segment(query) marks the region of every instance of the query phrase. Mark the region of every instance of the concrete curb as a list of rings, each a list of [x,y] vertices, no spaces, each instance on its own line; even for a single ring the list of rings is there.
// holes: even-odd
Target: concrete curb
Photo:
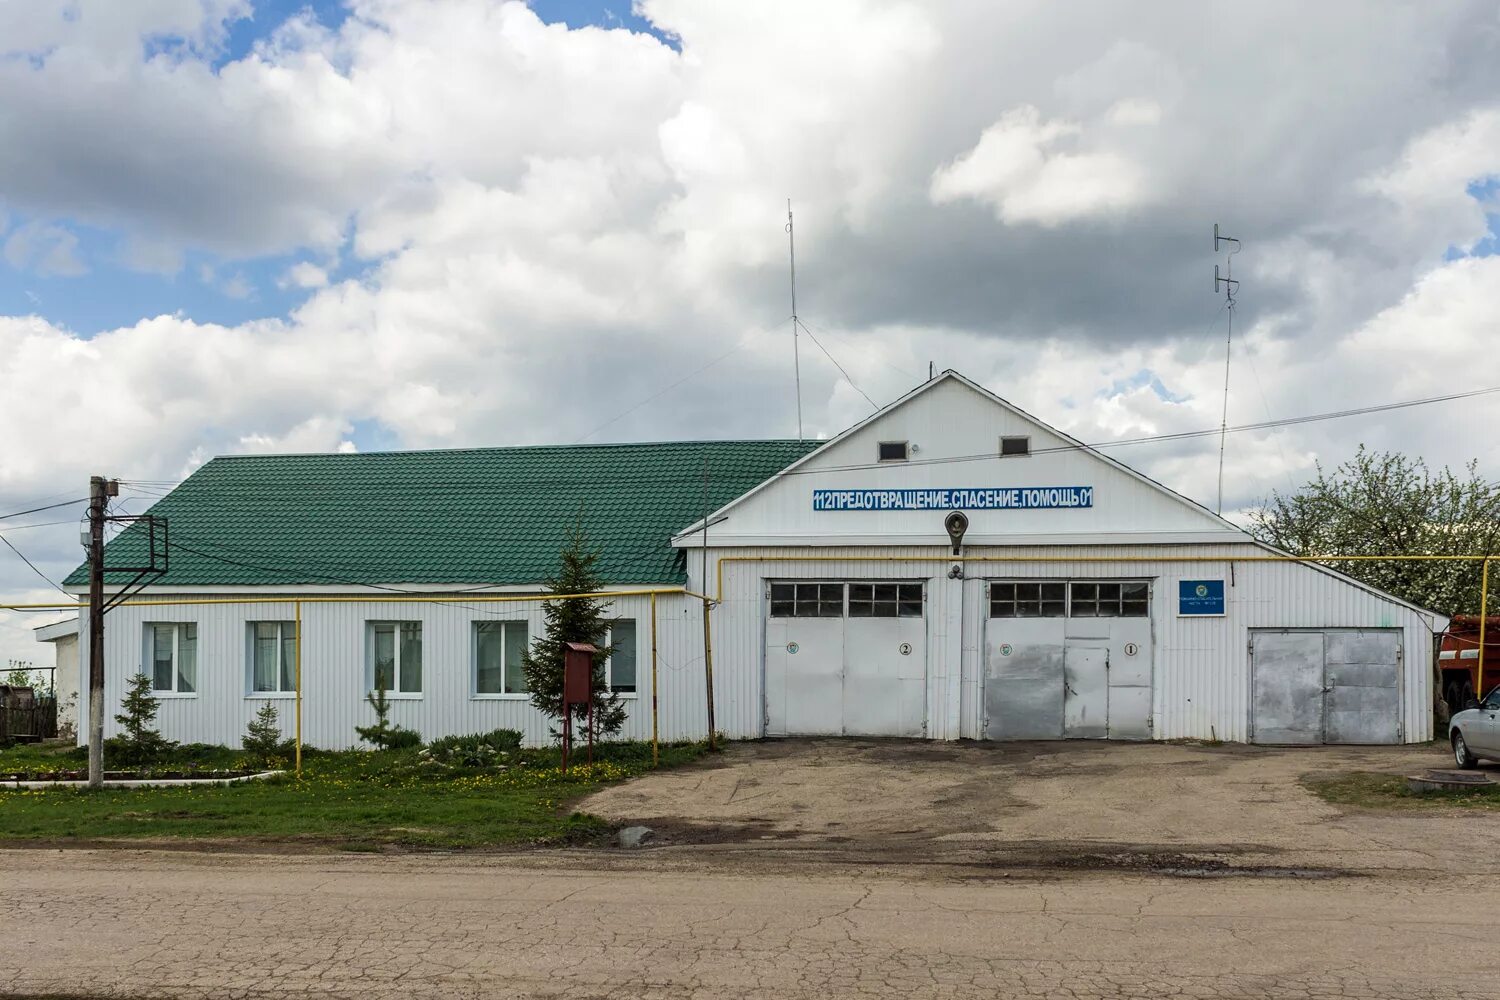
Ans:
[[[105,780],[103,784],[105,788],[193,787],[213,785],[225,785],[266,779],[286,772],[282,770],[272,770],[249,775],[224,778],[125,779]],[[88,786],[87,780],[20,780],[0,782],[0,789],[26,789],[79,788]]]

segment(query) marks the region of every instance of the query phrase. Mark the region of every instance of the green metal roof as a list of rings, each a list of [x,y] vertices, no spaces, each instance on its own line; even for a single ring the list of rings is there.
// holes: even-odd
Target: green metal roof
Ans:
[[[818,441],[766,440],[526,447],[352,454],[236,456],[213,458],[149,510],[168,519],[170,568],[153,586],[341,584],[530,584],[554,574],[567,530],[579,522],[601,554],[598,567],[607,584],[680,584],[684,578],[681,554],[669,546],[671,536],[701,518],[705,508],[704,467],[708,469],[707,506],[712,510],[749,491],[820,445]],[[107,563],[126,565],[145,562],[147,541],[139,525],[130,527],[107,545]],[[80,566],[65,582],[85,586],[86,571]],[[126,583],[130,576],[111,573],[109,583]]]

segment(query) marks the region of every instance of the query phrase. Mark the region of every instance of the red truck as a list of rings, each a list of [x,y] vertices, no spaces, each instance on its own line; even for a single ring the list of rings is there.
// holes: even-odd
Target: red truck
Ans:
[[[1454,615],[1446,631],[1439,636],[1437,665],[1440,677],[1440,691],[1451,712],[1456,712],[1468,707],[1486,690],[1500,685],[1500,616],[1488,616],[1484,626],[1484,647],[1482,660],[1480,646],[1480,617],[1476,615]],[[1479,677],[1482,662],[1483,678]]]

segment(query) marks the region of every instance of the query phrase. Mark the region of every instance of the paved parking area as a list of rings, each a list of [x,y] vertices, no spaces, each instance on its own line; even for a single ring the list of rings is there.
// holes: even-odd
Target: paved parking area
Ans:
[[[1413,814],[1347,811],[1327,804],[1301,786],[1302,775],[1354,771],[1402,773],[1452,765],[1441,746],[1280,748],[1091,742],[997,744],[829,739],[737,743],[717,759],[607,789],[583,803],[584,809],[620,822],[640,822],[660,829],[668,841],[702,850],[706,844],[748,860],[754,854],[844,856],[873,862],[934,861],[1085,868],[1190,863],[1194,858],[1222,864],[1364,871],[1500,872],[1500,825],[1493,814],[1450,812]]]

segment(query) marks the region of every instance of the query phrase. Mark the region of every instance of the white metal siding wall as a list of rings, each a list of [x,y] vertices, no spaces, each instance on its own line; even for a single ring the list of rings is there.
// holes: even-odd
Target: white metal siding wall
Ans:
[[[939,739],[981,737],[985,579],[1001,577],[1152,577],[1155,636],[1154,737],[1210,737],[1240,742],[1249,738],[1250,690],[1248,628],[1397,627],[1404,629],[1403,738],[1409,742],[1431,739],[1430,624],[1424,617],[1310,566],[1281,563],[1232,562],[1232,557],[1261,553],[1250,546],[1173,546],[1172,556],[1225,556],[1224,562],[1107,563],[1108,556],[1164,556],[1162,548],[1126,547],[967,548],[970,556],[1067,556],[1063,563],[967,562],[965,581],[949,581],[945,548],[938,547],[748,548],[711,550],[706,586],[696,552],[689,559],[691,589],[715,593],[715,559],[728,555],[778,561],[726,563],[723,602],[713,613],[717,728],[736,739],[763,736],[763,579],[919,579],[925,581],[928,649],[928,736]],[[416,620],[424,623],[424,697],[395,702],[391,718],[429,737],[506,727],[521,729],[532,744],[547,740],[547,721],[523,700],[482,700],[471,697],[473,621],[525,617],[533,637],[542,631],[541,601],[463,605],[461,597],[449,603],[360,601],[303,603],[304,740],[312,746],[343,747],[355,743],[354,727],[374,720],[365,702],[365,622],[376,620]],[[171,739],[235,744],[266,696],[247,696],[245,623],[293,618],[291,599],[281,603],[119,608],[109,614],[106,639],[106,732],[111,735],[126,676],[141,669],[144,622],[189,621],[198,623],[198,696],[162,699],[158,722]],[[691,597],[658,597],[661,738],[700,738],[706,732],[701,604]],[[625,737],[650,738],[648,597],[617,598],[613,615],[638,620],[638,697],[629,701]],[[1222,577],[1226,580],[1227,618],[1185,619],[1176,617],[1177,580]],[[293,731],[293,700],[277,699],[284,732]],[[87,649],[86,622],[79,643]],[[848,558],[875,555],[881,562]]]
[[[425,738],[506,728],[521,729],[530,744],[548,741],[548,720],[522,699],[480,699],[472,696],[472,629],[475,621],[525,618],[531,637],[542,633],[541,601],[492,603],[372,602],[355,599],[345,603],[303,602],[303,741],[316,747],[341,748],[357,744],[354,726],[373,723],[373,712],[366,703],[366,622],[388,620],[423,622],[423,693],[420,699],[392,700],[391,721],[417,730]],[[119,732],[114,719],[128,676],[142,669],[143,629],[147,622],[195,622],[197,626],[197,696],[161,698],[158,722],[163,734],[174,741],[237,744],[248,722],[267,699],[278,706],[282,730],[290,737],[296,724],[292,697],[248,693],[246,623],[256,621],[293,619],[294,605],[289,601],[275,604],[224,604],[151,607],[123,606],[110,612],[106,624],[106,736]],[[701,601],[674,595],[657,598],[660,735],[663,740],[701,738],[705,731]],[[623,597],[615,600],[610,616],[637,621],[637,698],[625,700],[629,716],[621,736],[645,740],[651,737],[649,597]],[[170,595],[152,595],[149,600],[171,600]]]
[[[1057,577],[1152,577],[1155,644],[1153,719],[1155,739],[1211,737],[1240,742],[1249,739],[1250,691],[1248,628],[1396,627],[1404,630],[1402,734],[1407,743],[1431,739],[1431,623],[1425,617],[1315,567],[1291,563],[1239,562],[1233,558],[1267,554],[1255,546],[1156,546],[965,548],[966,556],[1065,557],[1067,563],[966,562],[962,586],[946,578],[949,564],[941,547],[741,548],[711,550],[706,593],[715,593],[715,560],[723,555],[764,561],[725,563],[723,603],[714,613],[717,704],[721,729],[736,737],[761,736],[762,580],[769,578],[834,579],[925,579],[929,644],[929,736],[937,739],[980,738],[983,731],[981,692],[985,580],[995,578]],[[1178,580],[1222,577],[1226,584],[1226,618],[1179,618],[1176,613]],[[962,665],[952,664],[946,633],[953,626],[956,601],[962,603]],[[1110,557],[1224,557],[1223,562],[1108,562]],[[688,565],[696,578],[700,564],[695,552]],[[881,556],[883,561],[864,561],[850,556]],[[705,582],[694,578],[689,587],[699,589]]]

